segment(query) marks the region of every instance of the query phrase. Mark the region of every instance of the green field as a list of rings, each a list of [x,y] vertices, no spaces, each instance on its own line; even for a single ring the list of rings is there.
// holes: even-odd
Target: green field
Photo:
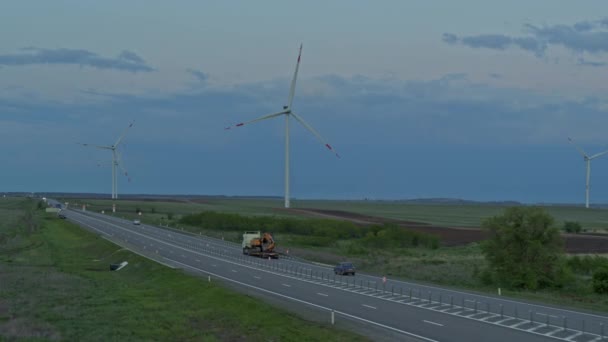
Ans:
[[[361,214],[386,218],[421,222],[450,227],[479,227],[481,222],[487,218],[501,213],[505,206],[470,204],[459,205],[439,204],[412,204],[389,201],[336,201],[298,200],[293,202],[293,208],[307,208],[348,211]],[[299,214],[282,210],[283,201],[276,199],[235,199],[213,198],[204,200],[204,203],[186,202],[177,203],[171,202],[162,202],[119,200],[117,204],[122,212],[135,212],[136,208],[140,208],[146,216],[159,222],[164,213],[171,213],[175,215],[181,215],[195,213],[205,210],[236,213],[247,215],[297,216]],[[581,207],[553,206],[543,206],[554,217],[557,225],[562,226],[564,221],[575,221],[580,223],[584,229],[589,231],[596,230],[608,230],[608,209],[588,209]],[[85,200],[91,205],[90,210],[111,209],[111,200]]]
[[[364,339],[354,334],[304,320],[251,297],[238,294],[215,283],[209,283],[178,270],[173,270],[131,253],[68,222],[37,211],[32,220],[23,218],[34,204],[31,200],[17,199],[0,199],[0,340],[90,340],[95,341],[180,340],[225,341],[358,341]],[[118,272],[109,272],[109,263],[128,261],[130,265]]]

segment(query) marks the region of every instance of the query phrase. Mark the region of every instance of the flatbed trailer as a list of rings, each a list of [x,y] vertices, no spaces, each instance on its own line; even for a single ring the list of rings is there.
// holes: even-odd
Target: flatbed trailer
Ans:
[[[242,246],[244,255],[257,256],[257,257],[266,258],[278,259],[279,255],[278,253],[274,251],[275,244],[271,234],[269,233],[263,233],[263,234],[259,231],[248,231],[243,234],[243,239]]]

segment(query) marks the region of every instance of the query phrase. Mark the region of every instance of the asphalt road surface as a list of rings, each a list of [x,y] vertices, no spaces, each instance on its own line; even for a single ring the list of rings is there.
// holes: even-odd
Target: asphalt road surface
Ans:
[[[259,294],[305,310],[315,310],[329,322],[333,318],[337,323],[347,319],[351,326],[360,326],[362,331],[372,327],[375,334],[385,332],[389,339],[421,341],[572,341],[576,342],[603,341],[604,324],[608,324],[608,316],[576,311],[477,294],[406,282],[358,273],[355,277],[335,275],[331,267],[289,257],[269,260],[243,255],[240,244],[149,225],[135,225],[130,221],[108,215],[72,210],[63,210],[69,220],[139,254],[167,265],[217,281],[221,281],[245,292]]]

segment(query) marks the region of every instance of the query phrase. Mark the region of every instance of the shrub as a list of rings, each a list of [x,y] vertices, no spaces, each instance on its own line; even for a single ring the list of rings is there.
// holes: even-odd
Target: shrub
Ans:
[[[292,241],[297,244],[308,246],[321,247],[326,247],[332,245],[332,244],[335,240],[331,238],[327,237],[311,236],[297,236],[299,237],[293,239]]]
[[[599,294],[607,294],[608,292],[608,267],[603,267],[594,272],[593,276],[593,280],[592,282],[594,291]]]
[[[269,216],[258,216],[250,217],[234,214],[206,211],[196,214],[183,216],[179,222],[183,224],[200,227],[206,229],[227,231],[242,230],[256,230],[305,236],[310,238],[296,240],[298,243],[317,246],[327,246],[336,240],[357,239],[359,246],[365,249],[372,248],[397,248],[421,246],[436,249],[439,245],[438,238],[432,235],[412,231],[390,224],[362,227],[350,222],[324,219],[303,219],[281,218]]]
[[[504,214],[487,219],[482,225],[490,234],[490,238],[482,243],[481,247],[490,268],[491,277],[494,281],[509,287],[517,288],[534,289],[546,287],[561,287],[569,277],[569,273],[565,263],[561,237],[558,230],[553,227],[553,218],[541,208],[513,207],[505,210]]]
[[[569,233],[573,233],[577,234],[581,232],[582,230],[580,223],[572,221],[565,221],[563,229],[567,232]]]
[[[596,270],[603,268],[608,268],[608,259],[604,257],[600,256],[592,256],[586,255],[582,257],[578,256],[573,256],[569,258],[567,262],[568,266],[572,269],[572,271],[579,274],[588,275],[592,274]]]

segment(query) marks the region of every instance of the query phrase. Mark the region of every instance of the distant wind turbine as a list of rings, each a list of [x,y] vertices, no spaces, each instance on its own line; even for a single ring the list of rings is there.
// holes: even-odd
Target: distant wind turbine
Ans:
[[[112,199],[118,199],[117,188],[117,175],[116,168],[119,167],[124,173],[128,178],[128,173],[123,167],[120,154],[117,149],[119,145],[125,136],[128,130],[132,127],[134,123],[132,121],[126,129],[125,129],[123,133],[113,145],[109,146],[105,146],[95,145],[83,143],[79,144],[88,147],[92,147],[100,149],[108,150],[112,150],[112,165]]]
[[[298,57],[294,74],[290,87],[287,105],[283,106],[283,110],[279,112],[263,116],[247,122],[239,123],[233,126],[224,129],[230,129],[234,127],[238,127],[283,115],[285,115],[285,187],[284,204],[285,208],[290,208],[290,189],[289,178],[290,166],[289,159],[290,161],[289,144],[289,118],[292,117],[302,125],[310,132],[319,139],[319,141],[323,144],[338,157],[339,156],[328,142],[311,126],[302,119],[302,118],[292,111],[292,105],[295,92],[296,81],[301,58],[302,46],[301,44],[299,51]]]
[[[585,208],[589,208],[590,181],[591,160],[592,160],[608,153],[608,150],[596,154],[591,156],[588,156],[583,149],[576,145],[572,139],[568,137],[569,142],[576,148],[583,157],[586,164],[586,188]]]

